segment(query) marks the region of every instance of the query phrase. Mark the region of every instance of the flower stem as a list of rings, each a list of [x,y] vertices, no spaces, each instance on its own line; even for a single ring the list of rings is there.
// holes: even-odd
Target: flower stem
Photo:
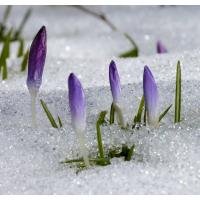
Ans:
[[[86,166],[87,167],[89,167],[90,166],[89,161],[88,154],[88,150],[85,144],[85,142],[84,131],[77,130],[76,132],[77,134],[79,145],[80,151],[82,154],[83,159]]]
[[[37,93],[31,93],[31,106],[32,120],[32,127],[35,128],[37,127],[36,112],[36,103]]]

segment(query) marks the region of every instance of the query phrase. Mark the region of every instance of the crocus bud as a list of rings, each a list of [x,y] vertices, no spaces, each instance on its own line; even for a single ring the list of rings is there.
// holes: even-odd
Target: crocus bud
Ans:
[[[71,113],[72,125],[76,132],[77,131],[84,131],[84,130],[86,127],[86,105],[84,92],[81,84],[77,77],[72,73],[69,75],[68,82],[69,101],[70,111]]]
[[[167,53],[167,49],[166,48],[161,42],[162,41],[157,41],[157,52],[158,54]]]
[[[115,104],[119,103],[121,95],[121,89],[120,80],[116,65],[114,61],[111,61],[110,65],[109,66],[109,78],[111,91],[112,93],[113,101]]]
[[[37,93],[40,87],[42,82],[42,78],[43,70],[45,62],[46,54],[46,29],[43,25],[35,37],[31,45],[30,50],[28,64],[28,69],[27,86],[31,94],[32,93]]]
[[[143,82],[143,94],[144,92],[145,105],[147,113],[147,120],[149,125],[157,126],[159,117],[158,112],[158,92],[156,83],[154,78],[148,66],[146,66],[144,67]]]
[[[86,119],[86,105],[84,92],[81,84],[77,77],[72,73],[69,75],[68,82],[69,102],[70,109],[71,115],[72,125],[77,135],[77,137],[79,144],[80,150],[84,160],[86,166],[89,167],[90,163],[89,165],[88,151],[86,145],[85,139]]]

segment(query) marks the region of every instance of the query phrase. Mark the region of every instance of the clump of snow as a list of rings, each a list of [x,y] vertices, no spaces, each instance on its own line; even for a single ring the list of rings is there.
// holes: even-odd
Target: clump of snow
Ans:
[[[118,27],[132,34],[141,48],[143,56],[135,59],[121,59],[117,58],[118,53],[128,48],[128,43],[120,34],[111,32],[103,23],[72,8],[34,7],[33,14],[23,34],[27,37],[26,45],[30,45],[30,40],[42,24],[47,25],[48,37],[48,50],[47,59],[44,71],[43,82],[38,99],[43,99],[55,117],[58,113],[63,120],[64,125],[63,129],[59,130],[52,128],[38,100],[37,107],[38,129],[31,129],[30,97],[26,85],[26,73],[18,73],[20,60],[13,56],[9,61],[9,79],[0,83],[0,178],[0,194],[7,194],[199,194],[200,180],[200,128],[199,124],[200,118],[199,94],[200,82],[200,49],[193,49],[199,45],[197,41],[194,45],[193,37],[199,35],[200,31],[196,26],[199,13],[196,7],[94,7],[105,11]],[[107,148],[113,145],[117,146],[124,143],[136,145],[136,151],[130,162],[126,162],[121,158],[115,158],[111,160],[112,164],[104,167],[97,166],[81,171],[77,174],[77,166],[66,165],[59,163],[66,158],[76,158],[79,152],[75,134],[71,126],[68,103],[67,90],[67,76],[73,71],[80,79],[85,89],[87,101],[87,144],[91,154],[95,154],[97,150],[95,123],[98,117],[98,113],[103,110],[109,110],[112,99],[109,86],[108,75],[108,65],[112,58],[116,61],[122,84],[122,102],[126,121],[130,123],[136,113],[139,102],[142,95],[142,77],[144,65],[148,65],[151,69],[158,85],[161,103],[161,112],[174,102],[176,62],[180,59],[182,67],[182,123],[173,125],[174,105],[170,110],[160,125],[159,129],[148,129],[144,127],[138,130],[123,131],[116,125],[102,127],[104,144]],[[153,45],[158,37],[168,44],[170,54],[160,55],[154,55]],[[14,7],[14,16],[21,16],[22,7]],[[165,19],[165,25],[162,30],[158,31],[157,25],[162,24]],[[185,19],[188,15],[192,19],[189,24],[185,24]],[[19,18],[15,17],[17,23]],[[16,49],[15,44],[12,49]]]

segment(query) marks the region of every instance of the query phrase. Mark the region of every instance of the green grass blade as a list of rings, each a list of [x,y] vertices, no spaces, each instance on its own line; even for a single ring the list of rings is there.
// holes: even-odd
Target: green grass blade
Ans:
[[[58,120],[60,128],[64,127],[63,126],[62,122],[60,117],[58,115]]]
[[[104,159],[105,158],[104,153],[102,141],[102,137],[101,130],[100,126],[104,123],[105,123],[105,117],[107,113],[107,111],[102,111],[100,114],[98,119],[96,123],[97,139],[99,152],[100,156],[100,158]]]
[[[4,13],[2,24],[5,25],[5,23],[6,23],[9,16],[10,15],[12,6],[10,5],[9,4],[6,8],[5,12]]]
[[[181,67],[180,62],[179,60],[177,64],[176,79],[176,85],[175,100],[175,112],[174,123],[177,123],[181,121]]]
[[[7,70],[7,64],[5,59],[4,62],[2,64],[2,80],[6,80],[8,75]]]
[[[30,7],[25,14],[20,24],[18,29],[15,33],[14,39],[16,40],[20,38],[21,34],[23,29],[31,14],[32,10]]]
[[[10,45],[11,39],[12,29],[12,27],[6,36],[3,47],[2,52],[2,60],[6,60],[4,59],[9,58],[10,54]]]
[[[142,115],[144,108],[144,96],[142,96],[139,106],[138,111],[134,118],[133,122],[136,123],[141,123]]]
[[[24,55],[21,65],[21,71],[25,71],[27,67],[29,54],[29,48]]]
[[[135,146],[134,143],[128,151],[128,153],[126,157],[125,156],[125,161],[130,161],[133,154],[135,150]]]
[[[18,50],[17,57],[19,57],[23,56],[24,48],[24,41],[25,40],[21,39],[19,41],[19,46]]]
[[[159,123],[163,118],[168,112],[172,106],[172,104],[162,113],[161,114],[159,117]]]
[[[40,102],[49,120],[52,126],[52,127],[57,128],[59,127],[57,125],[54,118],[53,117],[53,116],[49,110],[47,106],[42,99],[41,101],[40,99]]]
[[[120,54],[119,57],[122,58],[134,57],[138,57],[138,52],[137,48],[134,48],[130,50]]]
[[[109,119],[111,125],[112,124],[114,123],[115,115],[115,110],[113,102],[111,105],[110,112],[110,121]]]

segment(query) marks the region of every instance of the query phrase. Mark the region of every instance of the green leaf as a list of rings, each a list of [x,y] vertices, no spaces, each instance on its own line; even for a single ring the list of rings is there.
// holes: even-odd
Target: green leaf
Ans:
[[[137,44],[135,42],[129,34],[125,33],[124,32],[124,36],[130,41],[133,46],[134,47],[130,50],[122,53],[118,56],[121,58],[136,57],[138,57],[139,51]]]
[[[118,56],[121,58],[125,58],[132,57],[138,57],[138,49],[136,48],[134,48],[130,50],[122,53]]]
[[[2,80],[6,80],[8,75],[7,74],[7,64],[5,59],[4,62],[2,64]]]
[[[31,9],[32,8],[28,9],[23,18],[19,26],[19,27],[15,33],[14,38],[16,40],[20,38],[22,31],[24,27],[30,16],[32,11]]]
[[[141,120],[144,107],[144,96],[142,96],[139,106],[138,111],[134,118],[133,122],[136,123],[141,123]]]
[[[29,54],[29,48],[24,55],[24,56],[21,63],[21,71],[25,71],[27,67]]]
[[[60,128],[62,128],[63,127],[62,122],[60,117],[58,115],[58,120]]]
[[[115,115],[115,110],[113,102],[111,105],[110,112],[110,121],[109,119],[111,125],[112,124],[114,123]]]
[[[6,23],[11,11],[12,6],[10,5],[9,4],[6,8],[5,12],[4,13],[2,24],[5,25],[5,23]]]
[[[42,99],[41,101],[40,99],[40,102],[49,120],[52,126],[52,127],[57,128],[58,128],[58,127],[53,117],[53,116],[49,110],[47,106]]]
[[[180,62],[179,60],[177,64],[176,79],[176,85],[175,100],[175,112],[174,123],[177,123],[181,121],[181,67]]]
[[[10,55],[10,45],[11,39],[12,29],[12,27],[6,36],[3,47],[2,52],[2,58],[4,61],[7,57],[8,59]]]
[[[159,123],[161,121],[164,116],[165,116],[172,106],[172,104],[162,113],[161,114],[159,117]]]
[[[21,39],[19,41],[19,46],[18,50],[17,57],[19,57],[23,56],[24,46],[24,41],[25,40]]]
[[[135,150],[135,145],[133,144],[129,150],[128,148],[127,156],[125,156],[125,161],[130,161],[133,154]]]
[[[101,128],[100,127],[104,122],[105,124],[105,117],[107,113],[107,111],[102,111],[100,114],[98,119],[96,123],[97,138],[99,153],[101,159],[105,159],[103,147],[102,140]]]

